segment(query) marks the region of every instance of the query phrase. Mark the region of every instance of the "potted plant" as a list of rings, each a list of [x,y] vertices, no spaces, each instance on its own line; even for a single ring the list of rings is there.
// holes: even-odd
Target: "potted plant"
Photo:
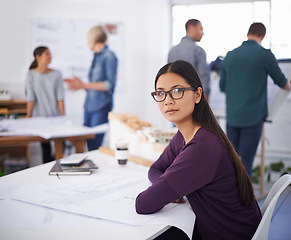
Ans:
[[[274,182],[279,179],[284,172],[285,165],[284,164],[281,160],[280,162],[275,163],[271,163],[270,166],[270,170],[268,179],[272,182]]]
[[[255,184],[259,184],[260,180],[260,167],[258,164],[254,169],[253,167],[252,174],[252,182]],[[268,170],[268,166],[266,166],[264,167],[265,177],[265,182],[267,179],[267,174],[266,174]]]

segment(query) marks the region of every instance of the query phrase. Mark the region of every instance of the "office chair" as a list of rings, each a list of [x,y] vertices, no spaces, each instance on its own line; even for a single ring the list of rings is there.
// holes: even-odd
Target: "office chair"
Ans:
[[[281,194],[288,186],[291,182],[291,176],[290,174],[286,174],[282,176],[275,182],[267,196],[266,200],[261,208],[262,218],[258,227],[253,237],[252,236],[252,240],[267,240],[268,238],[270,223],[273,213],[274,209],[279,198]]]

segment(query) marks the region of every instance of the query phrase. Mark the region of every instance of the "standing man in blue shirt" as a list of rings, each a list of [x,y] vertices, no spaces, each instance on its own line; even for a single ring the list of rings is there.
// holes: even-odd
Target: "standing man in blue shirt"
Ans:
[[[69,89],[73,90],[84,89],[87,91],[84,107],[84,125],[86,126],[93,127],[108,122],[108,113],[113,109],[113,95],[116,83],[117,67],[117,59],[114,53],[110,50],[106,44],[107,39],[107,35],[102,26],[95,26],[90,29],[87,36],[89,48],[94,52],[94,56],[91,67],[88,74],[89,82],[87,83],[82,82],[79,78],[75,77],[72,79],[64,79],[64,81],[68,83]],[[98,149],[102,144],[104,134],[96,134],[96,137],[87,141],[88,150]]]
[[[199,47],[195,42],[200,42],[204,34],[202,25],[200,21],[196,19],[191,19],[186,22],[185,26],[186,30],[186,36],[182,38],[180,43],[172,48],[169,53],[168,58],[168,62],[171,63],[177,60],[183,60],[188,62],[192,64],[198,72],[200,76],[202,83],[207,99],[208,99],[210,92],[210,74],[209,67],[206,60],[206,54],[203,48]]]
[[[227,54],[221,65],[220,73],[221,77],[220,82],[220,87],[221,91],[226,93],[226,107],[227,135],[239,154],[244,165],[250,177],[252,176],[253,161],[255,156],[262,131],[263,123],[268,114],[267,97],[267,76],[270,75],[276,85],[284,89],[291,90],[291,86],[279,67],[276,59],[271,50],[262,47],[261,43],[265,36],[266,32],[265,26],[261,23],[253,23],[250,27],[247,36],[248,40],[243,42],[241,46],[227,53]]]

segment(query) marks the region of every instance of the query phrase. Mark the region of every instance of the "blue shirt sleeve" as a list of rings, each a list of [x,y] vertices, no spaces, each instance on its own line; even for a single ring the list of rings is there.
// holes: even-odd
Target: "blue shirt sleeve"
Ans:
[[[106,79],[104,80],[104,84],[108,91],[110,90],[114,90],[116,82],[117,70],[117,61],[116,57],[112,54],[108,54],[107,59],[106,57],[105,67]]]

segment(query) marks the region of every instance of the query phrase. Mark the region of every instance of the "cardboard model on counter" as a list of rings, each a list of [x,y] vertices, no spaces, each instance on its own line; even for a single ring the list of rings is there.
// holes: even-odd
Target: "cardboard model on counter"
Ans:
[[[171,139],[177,131],[176,128],[168,132],[164,132],[160,130],[155,127],[150,123],[142,120],[137,116],[133,114],[121,114],[109,112],[109,116],[110,136],[110,149],[115,151],[116,147],[116,142],[122,139],[128,142],[128,146],[129,154],[135,156],[154,162],[160,155],[166,147]]]

